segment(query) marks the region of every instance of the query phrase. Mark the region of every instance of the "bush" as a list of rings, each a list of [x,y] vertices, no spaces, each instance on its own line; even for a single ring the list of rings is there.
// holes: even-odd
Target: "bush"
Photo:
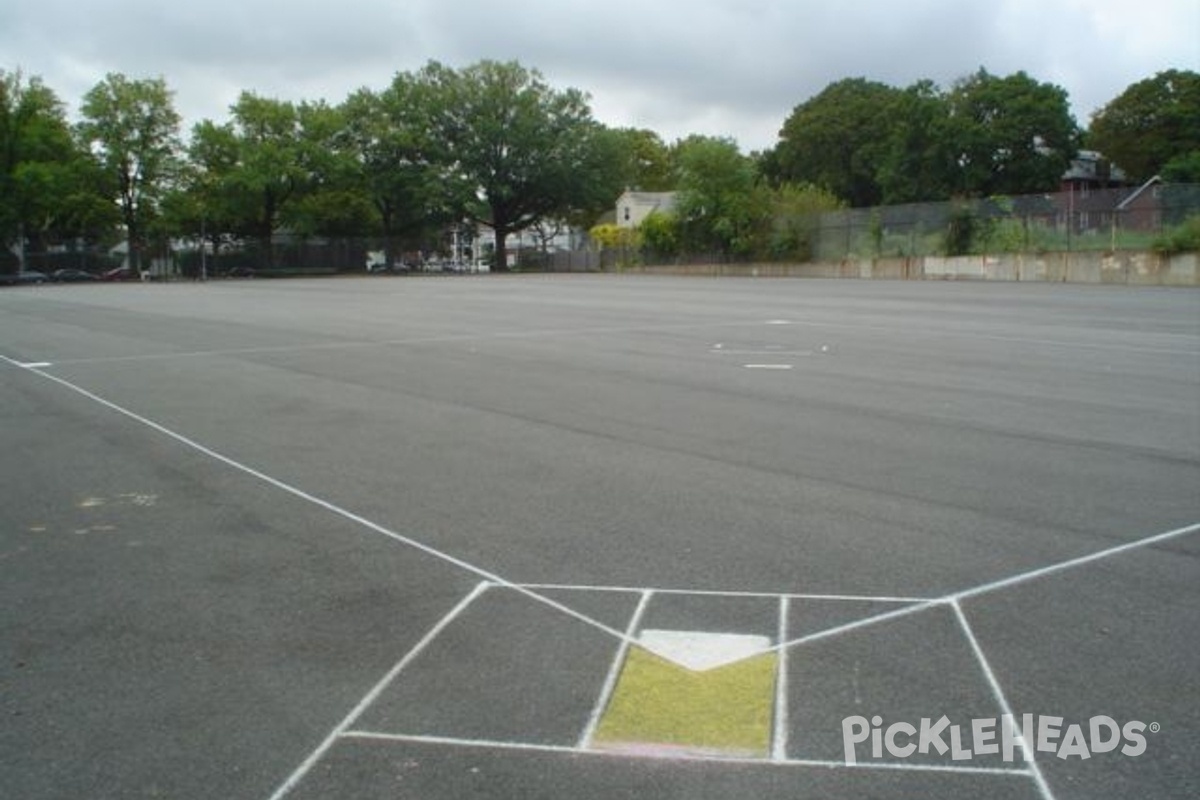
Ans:
[[[973,209],[963,206],[952,211],[948,220],[943,244],[945,255],[950,256],[957,256],[970,254],[973,245],[980,232],[980,221]]]
[[[1186,252],[1200,252],[1200,215],[1193,215],[1180,224],[1156,238],[1151,247],[1160,254],[1170,254]]]

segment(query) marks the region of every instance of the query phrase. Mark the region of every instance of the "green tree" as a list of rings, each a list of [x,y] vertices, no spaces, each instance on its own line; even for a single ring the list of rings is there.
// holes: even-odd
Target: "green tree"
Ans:
[[[114,183],[132,265],[141,270],[140,251],[145,227],[157,212],[159,201],[169,188],[177,173],[181,145],[179,135],[180,118],[173,106],[172,95],[163,78],[132,80],[119,73],[111,73],[85,95],[81,108],[82,122],[79,127],[80,136],[104,171]]]
[[[949,107],[946,96],[932,81],[922,80],[912,85],[896,96],[892,107],[893,119],[892,128],[877,167],[876,177],[881,193],[881,202],[890,205],[946,199],[954,182],[952,149],[948,140]]]
[[[1172,69],[1134,83],[1092,116],[1088,139],[1089,146],[1101,152],[1135,181],[1144,181],[1161,172],[1168,163],[1175,159],[1200,149],[1200,72]]]
[[[27,252],[35,253],[44,250],[50,243],[73,241],[80,238],[95,239],[112,230],[117,222],[115,210],[107,199],[103,177],[73,138],[61,101],[39,78],[24,79],[20,72],[7,73],[0,69],[0,257],[6,261],[10,250],[20,237]]]
[[[853,77],[830,84],[822,92],[794,109],[784,124],[776,148],[767,158],[767,168],[774,183],[808,183],[823,187],[854,206],[876,205],[882,201],[884,193],[879,181],[878,168],[889,148],[894,129],[895,109],[902,92],[884,84]]]
[[[458,71],[431,62],[418,77],[436,100],[431,110],[430,129],[442,149],[440,159],[467,182],[480,203],[467,206],[466,213],[494,230],[496,239],[496,266],[501,269],[507,268],[507,236],[530,227],[543,218],[565,215],[586,200],[589,189],[579,177],[595,157],[596,127],[584,95],[576,89],[553,90],[536,71],[529,70],[514,62],[485,61]]]
[[[771,197],[771,229],[769,245],[769,252],[772,258],[805,262],[812,259],[818,232],[820,215],[843,208],[846,204],[826,189],[809,184],[786,184],[773,190]]]
[[[948,109],[947,138],[955,176],[951,189],[955,195],[982,196],[1037,193],[1055,189],[1078,148],[1079,130],[1071,115],[1066,91],[1054,85],[1037,82],[1022,71],[1003,78],[994,76],[982,69],[973,75],[959,81],[947,96]]]
[[[378,227],[376,211],[363,180],[363,167],[357,151],[345,135],[348,125],[345,106],[332,107],[322,101],[301,103],[297,108],[300,135],[297,144],[297,158],[304,175],[300,193],[282,215],[289,229],[301,235],[318,235],[344,237],[367,235]]]
[[[269,267],[274,265],[273,236],[281,225],[283,209],[304,189],[308,176],[301,155],[302,128],[297,106],[289,101],[263,97],[244,91],[232,108],[231,128],[236,144],[236,159],[224,180],[226,188],[244,196],[247,201],[241,227],[260,242]]]
[[[394,265],[403,245],[416,246],[430,228],[454,222],[456,209],[462,205],[462,190],[449,168],[434,160],[436,149],[429,135],[432,101],[430,94],[411,74],[398,74],[387,89],[379,93],[363,89],[352,94],[342,106],[345,123],[341,136],[358,163],[357,180],[363,194],[374,206],[380,230],[385,239],[385,249],[389,266]]]
[[[694,250],[717,250],[726,256],[751,254],[759,246],[770,217],[769,196],[765,187],[759,186],[755,161],[741,154],[733,139],[693,136],[677,144],[676,158],[679,190],[678,210],[684,247]]]
[[[238,137],[232,124],[217,124],[209,120],[203,120],[193,126],[187,152],[187,165],[182,174],[179,190],[164,200],[164,209],[171,219],[177,233],[185,235],[199,235],[206,240],[213,253],[218,253],[227,239],[245,232],[244,222],[253,215],[253,199],[238,186],[234,179],[240,156]]]
[[[676,187],[670,149],[654,131],[644,129],[624,128],[610,131],[615,141],[619,189],[629,188],[638,191],[657,192],[669,191]]]
[[[679,220],[676,214],[672,212],[653,211],[645,217],[638,227],[642,245],[652,256],[660,258],[671,258],[677,255],[680,249],[680,227]]]

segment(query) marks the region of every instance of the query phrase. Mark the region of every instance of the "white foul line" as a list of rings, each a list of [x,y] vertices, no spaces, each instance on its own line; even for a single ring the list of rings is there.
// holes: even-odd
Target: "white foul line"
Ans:
[[[787,726],[788,722],[787,669],[788,665],[787,661],[788,651],[782,648],[778,653],[776,667],[776,685],[774,709],[774,728],[772,742],[772,760],[778,762],[786,761],[787,755]],[[781,596],[779,600],[779,613],[777,642],[787,641],[790,602],[788,596]]]
[[[958,601],[953,599],[950,604],[961,628],[968,641],[998,704],[1002,713],[1013,720],[1016,741],[1026,759],[1030,775],[1036,784],[1044,800],[1054,800],[1053,795],[1037,763],[1032,742],[1027,739],[1026,734],[1021,728],[1011,707]]]
[[[622,632],[521,585],[389,529],[237,461],[168,428],[57,376],[41,371],[47,362],[22,363],[0,354],[1,361],[36,374],[162,434],[195,451],[341,517],[483,578],[481,582],[408,653],[359,703],[273,794],[269,800],[280,800],[303,778],[385,688],[462,610],[490,585],[506,587],[589,625],[618,639],[626,649],[633,643],[630,632]],[[1011,717],[1011,709],[960,607],[961,601],[1127,552],[1200,531],[1200,522],[984,584],[880,614],[778,644],[761,652],[783,652],[789,648],[923,611],[936,605],[951,605],[1002,708]],[[1028,771],[978,768],[944,768],[932,771],[966,771],[1031,775],[1045,800],[1054,799],[1034,759]],[[822,766],[846,766],[841,762],[812,762],[780,760],[774,750],[771,763]],[[877,768],[932,770],[914,765],[881,764]],[[401,737],[356,733],[360,736],[418,741],[423,737]],[[579,748],[545,748],[575,753]],[[478,743],[501,747],[504,743]]]
[[[779,644],[764,652],[797,646],[918,612],[942,604],[956,604],[960,601],[1006,588],[1133,550],[1142,548],[1200,531],[1200,522],[1053,564],[949,594],[939,598],[922,601],[910,606],[868,617]]]
[[[302,780],[316,763],[323,757],[333,744],[379,696],[396,677],[469,605],[489,587],[489,582],[479,583],[418,641],[416,645],[379,680],[376,684],[276,790],[268,800],[281,800]]]
[[[784,768],[791,767],[878,771],[899,771],[967,774],[1028,778],[1032,772],[1023,768],[1008,768],[878,761],[862,761],[851,764],[841,761],[814,759],[788,759],[777,761],[753,757],[681,752],[673,752],[668,756],[661,757],[673,761],[736,764],[769,768]],[[340,736],[344,739],[372,740],[401,743],[427,744],[465,748],[536,752],[621,760],[629,759],[628,753],[598,749],[585,749],[575,746],[482,739],[469,739],[443,736],[355,730],[346,730]]]
[[[956,601],[987,593],[1113,556],[1135,549],[1146,547],[1154,544],[1200,531],[1200,523],[1183,527],[1112,547],[1082,556],[981,585],[946,596],[943,600]]]
[[[30,372],[55,383],[166,436],[187,447],[302,500],[326,510],[335,515],[457,567],[488,582],[511,589],[531,599],[587,624],[620,640],[625,638],[624,633],[546,596],[508,580],[497,574],[386,527],[227,456],[181,434],[57,376],[31,368],[25,368]],[[16,366],[21,364],[0,354],[0,360]]]

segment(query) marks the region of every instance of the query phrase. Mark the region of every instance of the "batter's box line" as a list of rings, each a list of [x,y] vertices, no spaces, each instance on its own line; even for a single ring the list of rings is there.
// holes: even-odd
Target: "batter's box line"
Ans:
[[[1019,767],[1012,768],[908,763],[895,761],[856,762],[852,764],[844,761],[832,760],[787,758],[781,759],[716,755],[681,751],[667,755],[652,754],[633,756],[626,752],[585,747],[482,739],[471,739],[430,735],[404,734],[350,729],[339,734],[339,739],[368,742],[427,744],[468,749],[482,749],[594,757],[614,760],[655,759],[670,761],[731,764],[769,768],[774,767],[838,769],[874,771],[899,771],[933,773],[971,774],[987,776],[1031,778],[1032,770]]]
[[[657,595],[677,595],[746,598],[818,600],[872,602],[905,604],[938,603],[943,597],[918,597],[829,593],[810,593],[668,588],[615,585],[520,582],[510,585],[533,591],[586,591],[636,594],[649,591]]]
[[[431,744],[451,747],[549,753],[629,760],[635,755],[591,747],[587,729],[576,746],[356,730],[353,726],[411,664],[470,606],[490,588],[515,589],[514,585],[483,580],[479,582],[408,651],[369,691],[317,747],[270,796],[270,800],[281,800],[294,790],[339,741]],[[770,757],[746,757],[682,751],[657,757],[667,760],[781,767],[964,774],[1000,777],[1022,777],[1034,780],[1047,798],[1051,796],[1034,761],[1026,768],[1011,768],[925,764],[884,761],[847,763],[843,761],[787,758],[774,748]],[[1002,707],[1008,707],[997,682],[957,603],[918,601],[918,608],[950,605],[958,615],[959,621]],[[648,602],[657,592],[652,589],[639,589],[640,601],[620,642],[614,664],[619,664],[625,651],[636,643],[632,637]],[[785,622],[784,613],[788,599],[805,595],[718,592],[717,595],[778,598],[781,604],[781,629]],[[599,693],[595,716],[602,712],[614,678],[612,670]],[[593,587],[563,586],[559,587],[596,591]],[[690,594],[684,590],[663,590],[670,594]],[[588,729],[594,730],[595,720],[589,720]],[[821,599],[830,599],[829,595],[815,595]],[[656,757],[648,754],[640,758]]]

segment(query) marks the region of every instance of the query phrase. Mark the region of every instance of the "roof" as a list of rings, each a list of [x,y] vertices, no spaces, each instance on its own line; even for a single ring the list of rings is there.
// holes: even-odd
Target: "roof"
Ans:
[[[1159,175],[1155,175],[1148,180],[1134,191],[1120,203],[1116,206],[1118,211],[1124,210],[1149,188],[1154,185],[1162,183],[1162,179]]]

